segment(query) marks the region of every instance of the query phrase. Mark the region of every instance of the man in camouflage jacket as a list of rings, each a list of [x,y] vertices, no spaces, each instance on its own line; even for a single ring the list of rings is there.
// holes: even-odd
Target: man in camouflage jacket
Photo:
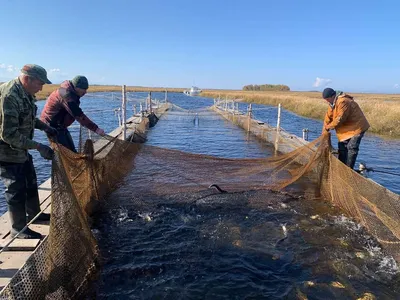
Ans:
[[[31,156],[27,151],[33,149],[38,151],[43,158],[51,160],[54,154],[51,148],[33,140],[34,128],[44,131],[50,136],[58,134],[56,130],[36,118],[37,108],[35,104],[35,94],[42,89],[42,85],[52,83],[48,80],[46,70],[38,65],[25,65],[21,71],[21,75],[17,78],[5,83],[0,86],[0,177],[6,188],[5,193],[11,224],[11,237],[15,236],[26,226],[27,222],[36,216],[40,211],[40,207],[36,175]],[[26,227],[26,230],[18,235],[18,238],[41,238],[40,234]],[[42,213],[37,220],[50,220],[50,215]]]

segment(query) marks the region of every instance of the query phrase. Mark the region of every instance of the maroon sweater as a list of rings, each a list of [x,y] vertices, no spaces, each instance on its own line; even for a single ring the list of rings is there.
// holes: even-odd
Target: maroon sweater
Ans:
[[[57,129],[66,129],[76,120],[83,126],[95,132],[98,126],[85,115],[79,106],[80,104],[80,97],[77,95],[73,85],[67,80],[61,84],[60,88],[51,93],[47,100],[40,117],[41,120],[51,126]]]

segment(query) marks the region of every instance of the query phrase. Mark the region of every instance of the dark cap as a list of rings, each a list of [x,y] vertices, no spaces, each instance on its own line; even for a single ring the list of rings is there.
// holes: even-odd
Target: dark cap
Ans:
[[[71,82],[75,88],[85,89],[85,90],[89,88],[89,85],[88,80],[85,76],[79,75],[77,76],[75,76],[71,81]]]
[[[325,88],[322,94],[323,99],[326,99],[331,97],[335,95],[336,93],[336,91],[331,88]]]
[[[31,77],[33,77],[41,81],[46,84],[51,84],[51,81],[47,78],[47,74],[46,70],[42,67],[38,65],[34,64],[26,64],[21,70],[22,73]]]

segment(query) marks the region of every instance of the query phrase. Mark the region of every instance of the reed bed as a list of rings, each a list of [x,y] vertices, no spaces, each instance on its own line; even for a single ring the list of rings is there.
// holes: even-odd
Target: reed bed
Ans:
[[[266,92],[223,90],[205,90],[201,95],[205,97],[218,98],[240,99],[244,102],[263,104],[276,106],[281,103],[283,108],[302,116],[317,119],[323,119],[327,108],[327,104],[322,98],[320,92]],[[357,93],[353,94],[349,93],[353,96],[362,109],[371,126],[370,132],[393,137],[400,138],[400,95],[387,94],[361,94]]]

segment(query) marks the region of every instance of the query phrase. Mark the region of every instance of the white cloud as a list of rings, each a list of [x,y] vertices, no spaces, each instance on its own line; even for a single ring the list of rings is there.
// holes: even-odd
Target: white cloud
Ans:
[[[17,68],[12,65],[8,65],[7,68],[7,72],[13,72],[19,70]]]
[[[0,64],[0,69],[4,69],[8,72],[12,72],[11,73],[19,70],[18,69],[18,68],[12,65],[7,65],[3,63]]]
[[[400,86],[399,84],[394,84],[393,88],[398,89]]]
[[[54,69],[50,69],[49,72],[50,73],[54,73],[62,71],[58,68],[52,68]]]
[[[317,77],[314,82],[313,87],[325,87],[330,83],[333,81],[330,79]]]

